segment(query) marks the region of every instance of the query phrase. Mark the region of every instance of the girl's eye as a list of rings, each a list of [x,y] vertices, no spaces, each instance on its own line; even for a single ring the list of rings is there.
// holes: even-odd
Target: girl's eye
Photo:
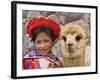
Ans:
[[[62,39],[66,42],[67,41],[67,37],[63,36]]]
[[[75,38],[76,41],[79,42],[81,38],[81,36],[77,35]]]
[[[37,44],[41,43],[41,41],[37,41],[34,43],[39,43]]]
[[[44,40],[44,42],[49,42],[49,40]]]

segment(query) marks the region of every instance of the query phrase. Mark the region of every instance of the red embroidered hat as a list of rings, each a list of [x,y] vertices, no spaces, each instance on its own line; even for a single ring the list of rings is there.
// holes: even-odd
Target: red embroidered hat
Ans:
[[[38,18],[33,18],[28,22],[27,27],[27,32],[31,38],[32,36],[32,30],[33,32],[35,28],[38,28],[42,26],[45,26],[52,30],[55,38],[57,38],[59,36],[60,32],[60,26],[54,21],[48,18],[42,17]]]

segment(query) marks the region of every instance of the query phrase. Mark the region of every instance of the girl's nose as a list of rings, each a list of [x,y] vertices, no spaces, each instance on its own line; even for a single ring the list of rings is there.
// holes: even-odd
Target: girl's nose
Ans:
[[[44,45],[46,44],[42,43],[41,42],[40,47],[44,48],[46,46]]]

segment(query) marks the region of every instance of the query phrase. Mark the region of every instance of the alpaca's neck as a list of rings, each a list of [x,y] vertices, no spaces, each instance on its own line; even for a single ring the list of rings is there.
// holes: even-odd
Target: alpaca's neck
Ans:
[[[65,67],[71,67],[84,66],[85,64],[85,56],[79,56],[81,57],[73,58],[62,58],[62,62]]]

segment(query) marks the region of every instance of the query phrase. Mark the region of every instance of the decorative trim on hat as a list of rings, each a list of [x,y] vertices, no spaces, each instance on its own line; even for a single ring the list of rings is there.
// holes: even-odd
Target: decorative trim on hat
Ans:
[[[34,18],[34,17],[28,22],[27,26],[27,30],[26,30],[30,37],[32,37],[32,31],[36,28],[38,28],[42,26],[45,26],[52,30],[54,34],[54,37],[57,38],[59,36],[60,32],[60,27],[56,22],[51,19],[44,17]]]

